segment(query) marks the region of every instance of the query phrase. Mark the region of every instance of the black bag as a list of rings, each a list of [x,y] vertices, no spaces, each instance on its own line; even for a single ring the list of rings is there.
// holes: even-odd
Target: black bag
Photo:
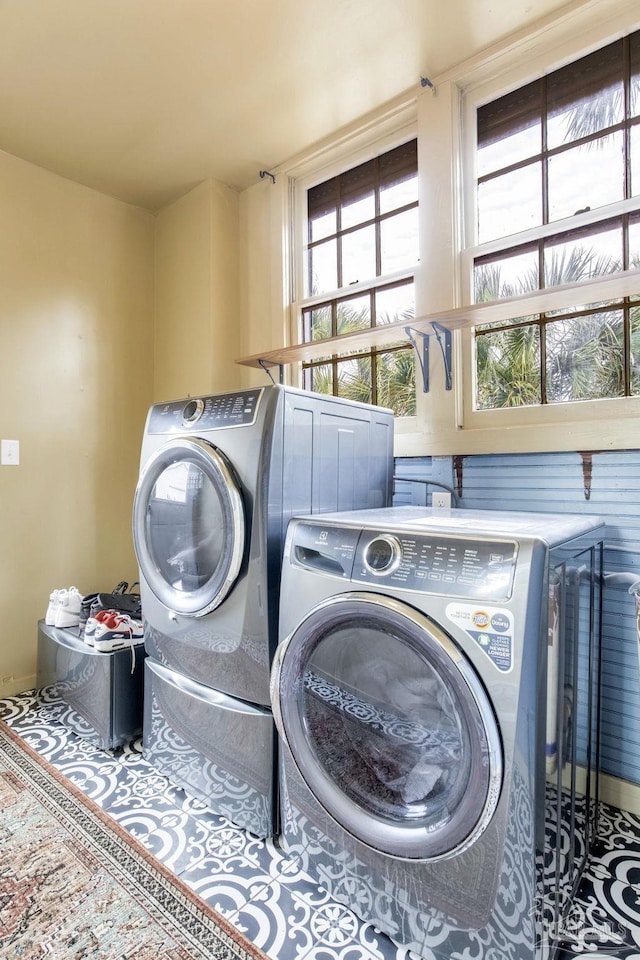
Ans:
[[[102,610],[114,610],[130,616],[135,619],[141,619],[141,601],[139,592],[134,589],[140,585],[136,582],[129,587],[128,582],[122,581],[110,592],[101,592],[90,594],[83,598],[81,605],[80,622],[80,631],[82,632],[86,620]]]

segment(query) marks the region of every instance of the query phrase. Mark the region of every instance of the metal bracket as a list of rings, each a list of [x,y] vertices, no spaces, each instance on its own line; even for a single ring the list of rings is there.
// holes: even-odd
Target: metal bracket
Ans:
[[[404,331],[415,350],[422,374],[423,392],[428,394],[430,385],[429,380],[430,338],[432,334],[407,326]],[[449,392],[452,388],[452,335],[451,331],[433,320],[430,325],[439,345],[443,361],[445,377],[445,389]],[[422,338],[422,351],[418,346],[414,334]]]
[[[270,369],[271,366],[278,366],[278,383],[283,384],[284,380],[284,368],[282,364],[270,364],[262,359],[258,359],[258,363],[262,370],[265,372],[275,386],[276,383]]]

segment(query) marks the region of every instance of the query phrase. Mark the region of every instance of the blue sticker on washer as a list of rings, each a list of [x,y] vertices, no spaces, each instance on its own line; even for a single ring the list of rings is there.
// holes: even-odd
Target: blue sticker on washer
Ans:
[[[512,612],[503,608],[459,602],[449,603],[446,609],[446,616],[471,638],[501,672],[506,673],[510,671],[513,665],[513,644],[514,624]]]

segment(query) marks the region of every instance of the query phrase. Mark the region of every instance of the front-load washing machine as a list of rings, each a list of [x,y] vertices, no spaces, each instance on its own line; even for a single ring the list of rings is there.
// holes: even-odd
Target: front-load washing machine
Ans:
[[[281,739],[282,844],[313,878],[358,915],[430,960],[494,958],[520,960],[552,956],[597,823],[599,644],[602,524],[595,518],[458,510],[436,513],[419,507],[398,508],[292,519],[286,541],[281,586],[280,641],[272,669],[272,704]]]
[[[133,508],[134,542],[139,564],[146,647],[143,737],[145,756],[163,773],[236,823],[263,837],[272,832],[274,812],[274,732],[269,696],[269,670],[277,639],[279,575],[287,522],[294,513],[386,506],[392,496],[393,416],[388,410],[277,385],[154,405],[149,411],[143,440],[140,475]]]

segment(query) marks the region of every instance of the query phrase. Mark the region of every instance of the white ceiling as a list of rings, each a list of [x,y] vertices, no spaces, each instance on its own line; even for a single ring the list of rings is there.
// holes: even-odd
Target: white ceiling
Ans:
[[[497,41],[565,5],[566,0],[234,0],[4,0],[0,4],[0,149],[118,198],[155,210],[210,176],[242,190],[258,180],[260,170],[274,167],[416,85],[422,75],[435,76]]]

